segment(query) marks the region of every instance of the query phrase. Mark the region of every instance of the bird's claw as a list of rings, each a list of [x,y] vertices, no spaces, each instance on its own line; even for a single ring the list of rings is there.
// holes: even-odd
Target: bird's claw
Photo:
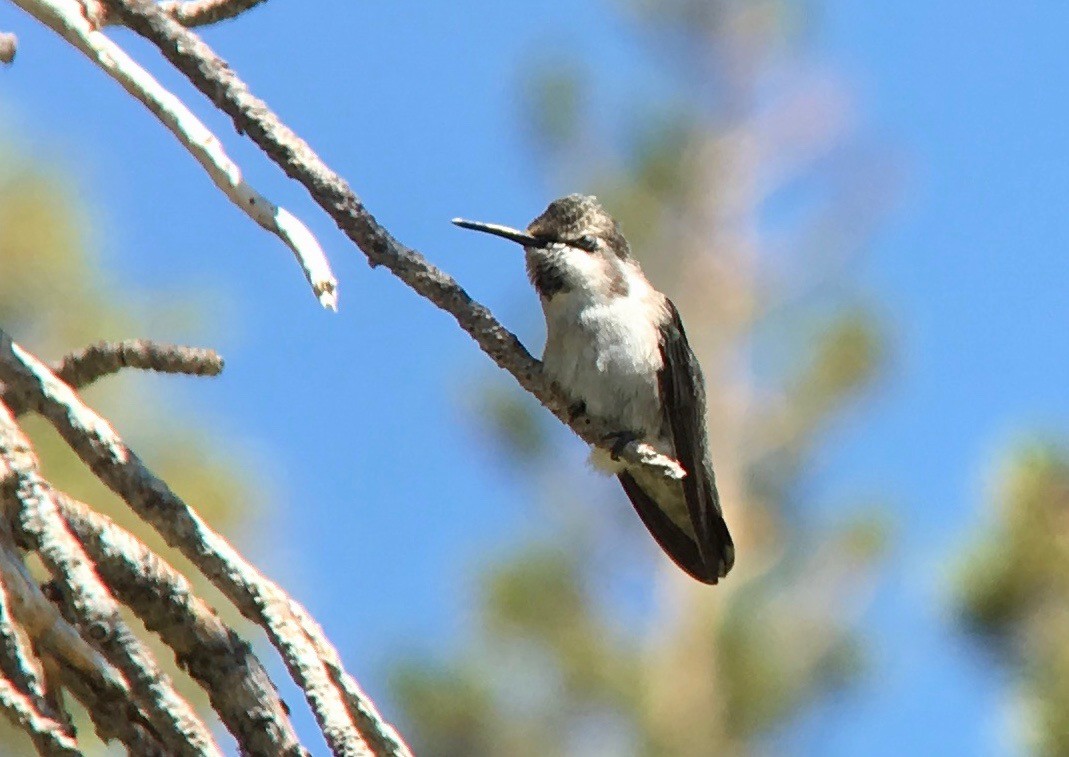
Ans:
[[[570,422],[574,423],[582,416],[586,414],[586,403],[582,399],[569,405],[568,412]]]
[[[620,457],[627,446],[638,439],[637,435],[632,432],[626,431],[621,431],[609,435],[606,440],[611,440],[610,455],[613,461],[619,461]]]

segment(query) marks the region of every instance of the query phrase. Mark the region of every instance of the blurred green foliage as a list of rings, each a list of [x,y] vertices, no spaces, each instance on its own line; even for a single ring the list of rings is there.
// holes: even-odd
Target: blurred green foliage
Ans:
[[[990,522],[977,537],[959,567],[956,597],[963,622],[987,644],[993,653],[1014,671],[1021,701],[1019,731],[1035,755],[1069,755],[1069,552],[1069,448],[1052,442],[1031,442],[1014,449],[1003,464],[992,495]]]
[[[781,261],[763,251],[765,206],[784,202],[778,190],[814,179],[853,181],[855,174],[815,156],[833,154],[842,133],[831,127],[814,137],[790,133],[790,125],[825,116],[803,77],[782,75],[803,65],[783,52],[799,34],[795,2],[673,0],[667,3],[630,2],[623,7],[645,49],[671,71],[677,95],[658,101],[639,91],[617,111],[601,102],[588,60],[561,58],[534,64],[520,117],[539,159],[562,193],[592,188],[620,221],[648,276],[678,304],[706,375],[714,466],[740,557],[734,572],[716,588],[693,584],[659,553],[618,488],[577,467],[561,448],[567,434],[522,393],[491,381],[481,397],[481,417],[504,461],[543,498],[545,530],[482,568],[471,635],[448,658],[413,655],[395,666],[392,692],[405,711],[405,733],[423,755],[723,755],[755,752],[819,694],[851,683],[864,665],[863,645],[852,628],[890,534],[886,511],[865,498],[836,523],[818,527],[810,514],[817,498],[806,473],[816,462],[828,429],[879,377],[888,358],[881,323],[845,280],[816,297],[803,296],[836,275],[800,282],[788,272],[777,280]],[[814,217],[823,228],[852,227],[858,206],[851,192],[806,194],[797,228],[775,229],[777,235],[809,240]],[[755,375],[748,357],[773,352],[775,369]],[[794,85],[779,93],[766,87],[774,69]],[[774,130],[765,117],[782,107]]]

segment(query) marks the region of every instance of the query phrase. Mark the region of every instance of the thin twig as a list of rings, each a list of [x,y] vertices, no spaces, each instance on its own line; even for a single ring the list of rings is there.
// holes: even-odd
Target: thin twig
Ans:
[[[184,0],[166,0],[158,4],[160,9],[171,16],[179,23],[187,27],[194,27],[211,24],[234,18],[239,15],[266,1],[264,0]]]
[[[337,310],[337,284],[324,253],[311,231],[287,210],[273,204],[246,182],[239,167],[226,153],[220,141],[192,112],[180,99],[162,85],[99,29],[99,21],[77,0],[12,0],[15,4],[58,33],[100,67],[150,110],[174,135],[206,171],[219,189],[239,208],[266,230],[277,235],[293,252],[320,303],[327,309]]]
[[[384,265],[412,289],[452,316],[498,366],[512,374],[519,384],[589,444],[610,450],[622,429],[602,419],[574,413],[573,404],[543,375],[540,362],[482,305],[474,300],[453,278],[427,261],[423,255],[397,241],[368,211],[345,180],[328,167],[311,148],[279,119],[266,103],[254,96],[224,60],[197,36],[160,11],[151,0],[102,0],[127,26],[156,45],[168,60],[214,103],[232,118],[239,132],[246,134],[288,175],[299,182],[366,256],[372,266]],[[665,477],[679,479],[686,475],[681,465],[662,454],[649,445],[635,441],[616,451],[618,457],[627,463],[649,466]]]
[[[5,489],[12,491],[19,506],[16,516],[20,535],[38,554],[60,584],[63,600],[78,623],[125,676],[136,699],[172,754],[196,756],[220,754],[207,729],[184,699],[178,695],[166,674],[161,671],[150,653],[121,618],[117,604],[100,581],[81,546],[69,531],[59,512],[51,486],[41,478],[32,448],[7,408],[0,404],[0,478]]]
[[[214,350],[166,344],[147,340],[125,340],[118,342],[100,342],[66,356],[51,367],[58,377],[73,388],[81,388],[124,368],[133,368],[167,373],[206,376],[218,375],[223,370],[223,359]],[[17,417],[29,409],[30,396],[20,393],[12,387],[0,387],[0,398]]]
[[[215,350],[161,343],[148,340],[125,340],[118,342],[100,342],[66,356],[52,369],[62,381],[75,388],[82,387],[125,367],[129,367],[166,373],[202,376],[216,376],[223,370],[223,360]]]
[[[150,472],[103,418],[92,411],[43,364],[0,332],[0,380],[37,396],[33,407],[54,425],[70,447],[108,487],[117,493],[172,546],[180,550],[246,616],[265,629],[297,683],[302,687],[331,749],[338,755],[367,755],[369,746],[377,755],[410,755],[398,733],[379,715],[371,701],[362,697],[354,682],[339,679],[340,662],[336,651],[303,609],[278,587],[249,564],[222,536],[212,530],[197,513],[171,491],[167,484]]]
[[[134,536],[88,506],[61,493],[56,493],[61,512],[112,592],[173,650],[179,663],[208,693],[213,707],[237,741],[243,754],[305,755],[287,715],[285,707],[266,672],[247,644],[231,629],[225,625],[207,604],[195,596],[187,580]]]

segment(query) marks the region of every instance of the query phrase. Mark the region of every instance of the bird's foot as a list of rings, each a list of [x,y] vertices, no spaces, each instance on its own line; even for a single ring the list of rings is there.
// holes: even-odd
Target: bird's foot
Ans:
[[[609,435],[606,440],[611,442],[610,453],[612,460],[618,462],[625,448],[633,442],[637,441],[639,437],[634,432],[628,431],[620,431]]]
[[[585,401],[580,400],[569,405],[568,414],[570,422],[574,424],[580,417],[586,414],[587,410]]]

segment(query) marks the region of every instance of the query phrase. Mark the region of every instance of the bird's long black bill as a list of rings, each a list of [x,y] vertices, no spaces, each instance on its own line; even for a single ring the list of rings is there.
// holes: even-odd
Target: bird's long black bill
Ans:
[[[541,248],[546,247],[548,243],[546,240],[537,238],[516,229],[503,225],[479,222],[458,218],[453,218],[452,223],[462,228],[478,231],[495,235],[520,244],[525,247]]]

